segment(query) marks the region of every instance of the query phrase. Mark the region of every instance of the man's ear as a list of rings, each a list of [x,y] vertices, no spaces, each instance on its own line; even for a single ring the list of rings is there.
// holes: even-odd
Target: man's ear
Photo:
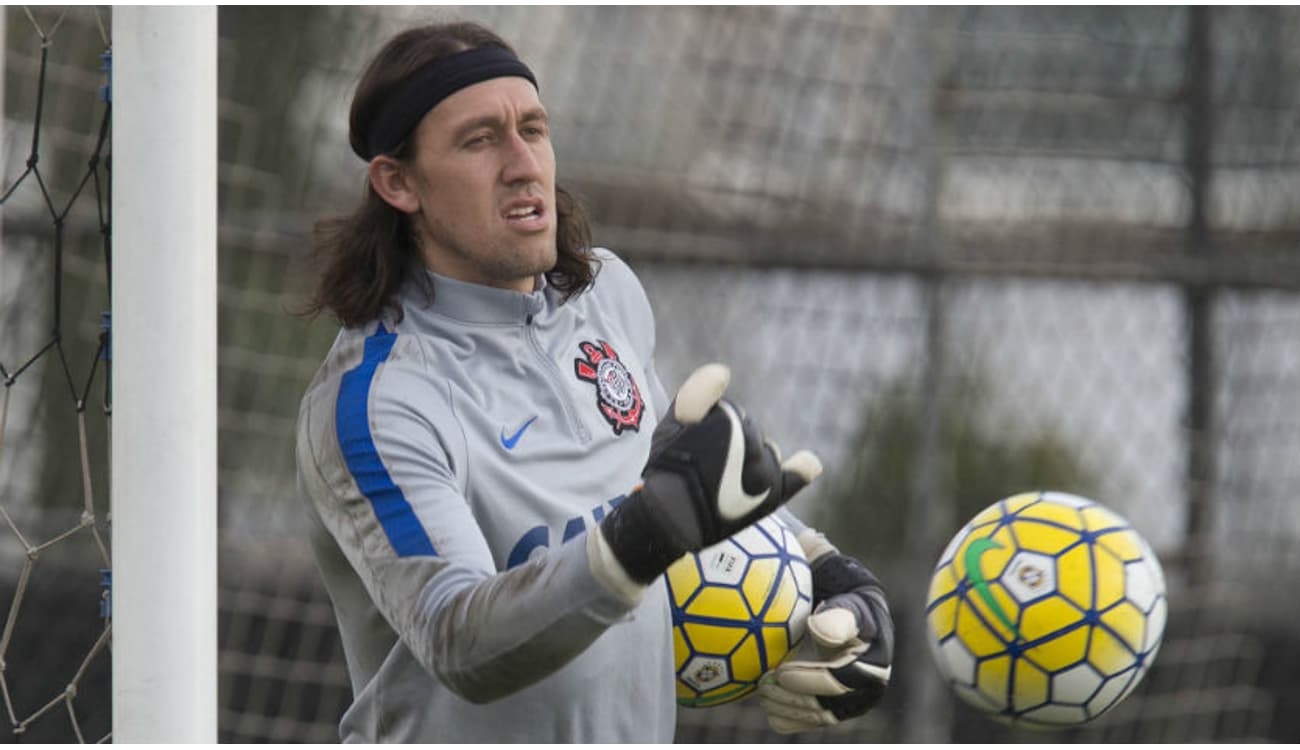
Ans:
[[[374,158],[369,164],[368,171],[371,186],[384,201],[399,211],[410,214],[418,212],[420,207],[418,197],[408,175],[399,162],[390,156],[381,155]]]

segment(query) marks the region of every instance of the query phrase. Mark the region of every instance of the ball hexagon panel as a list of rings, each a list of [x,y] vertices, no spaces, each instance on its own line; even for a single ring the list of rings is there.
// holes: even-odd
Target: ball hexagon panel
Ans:
[[[1157,587],[1158,582],[1151,565],[1145,560],[1140,560],[1133,562],[1127,563],[1124,568],[1126,598],[1136,606],[1140,611],[1145,612],[1149,611],[1162,591],[1164,586]]]
[[[1163,596],[1156,601],[1147,615],[1142,650],[1150,653],[1150,658],[1154,658],[1155,652],[1158,650],[1166,623],[1166,614],[1167,604]]]
[[[781,560],[776,557],[766,557],[752,560],[741,584],[743,595],[751,613],[758,615],[764,611],[773,592],[775,584],[781,572]]]
[[[1027,642],[1036,642],[1057,633],[1063,633],[1077,624],[1083,616],[1082,611],[1068,600],[1059,596],[1053,596],[1027,606],[1020,622],[1019,632]]]
[[[690,648],[682,632],[679,628],[673,628],[674,648],[674,671],[679,672],[690,657]]]
[[[1104,682],[1104,678],[1088,664],[1082,663],[1056,674],[1052,676],[1052,692],[1054,702],[1065,704],[1075,704],[1081,706],[1089,702],[1097,692]]]
[[[1007,701],[1011,678],[1010,671],[1012,660],[1008,654],[977,661],[976,686],[980,692],[992,700],[1002,703]]]
[[[1006,641],[992,630],[967,601],[959,601],[957,609],[955,634],[974,656],[981,658],[1003,653],[1006,649]]]
[[[1051,556],[1035,552],[1020,551],[1013,556],[1000,579],[1001,583],[1020,605],[1025,605],[1056,592],[1056,562]]]
[[[1055,726],[1081,723],[1089,718],[1083,706],[1075,706],[1063,704],[1051,703],[1026,712],[1022,717],[1029,722]]]
[[[976,676],[976,659],[958,638],[951,638],[938,645],[937,650],[939,657],[946,665],[946,672],[958,681],[968,685],[974,685]]]
[[[1085,610],[1093,606],[1094,585],[1090,549],[1085,545],[1078,545],[1061,554],[1057,560],[1057,569],[1058,591],[1072,603],[1081,609]]]
[[[1014,681],[1011,697],[1011,706],[1014,711],[1021,712],[1046,704],[1049,699],[1049,677],[1047,673],[1039,669],[1027,660],[1017,658],[1012,667],[1014,674]]]
[[[765,653],[769,655],[784,654],[789,651],[799,639],[792,637],[790,629],[784,626],[763,627],[761,632]]]
[[[772,556],[777,555],[779,551],[776,546],[776,542],[764,532],[763,527],[757,526],[750,526],[731,537],[731,541],[752,557]]]
[[[1147,618],[1130,601],[1123,601],[1100,615],[1101,622],[1105,625],[1130,649],[1135,653],[1143,649],[1144,632]]]
[[[693,558],[673,565],[667,572],[669,586],[674,604],[678,607],[684,607],[689,599],[700,587],[701,579],[697,562]]]
[[[956,618],[959,599],[953,596],[949,596],[931,605],[931,609],[927,617],[930,629],[932,640],[940,641],[946,638],[954,632],[957,622]]]
[[[1109,678],[1088,702],[1087,706],[1089,714],[1095,716],[1107,710],[1114,705],[1126,695],[1130,686],[1135,685],[1136,681],[1132,679],[1136,673],[1131,670],[1129,672]]]
[[[1092,606],[1099,610],[1107,609],[1117,603],[1124,597],[1126,586],[1126,576],[1124,567],[1120,561],[1108,553],[1092,548],[1093,583],[1095,602]]]
[[[731,680],[727,661],[718,657],[702,656],[697,656],[690,659],[684,669],[680,671],[680,678],[698,692],[706,692],[721,686],[725,684]]]
[[[946,564],[939,568],[931,578],[927,601],[933,603],[949,597],[956,590],[958,581],[953,566]]]
[[[1039,552],[1055,557],[1071,546],[1081,543],[1078,531],[1051,523],[1032,521],[1020,517],[1014,525],[1015,535],[1021,549]]]
[[[1112,681],[1123,681],[1123,686],[1118,695],[1106,708],[1112,707],[1120,702],[1136,688],[1149,665],[1146,661],[1141,666],[1136,666],[1130,670],[1113,678]]]
[[[749,683],[757,681],[767,669],[769,665],[763,657],[763,653],[760,649],[759,640],[753,633],[746,635],[731,657],[730,662],[732,680]]]
[[[1023,656],[1049,672],[1054,673],[1082,662],[1087,652],[1088,644],[1088,628],[1079,626],[1062,634],[1058,634],[1038,645],[1026,649]]]
[[[763,620],[767,622],[786,622],[791,620],[799,601],[799,591],[794,574],[790,569],[783,569],[776,584],[776,589],[767,610],[764,614]]]
[[[1088,654],[1088,662],[1104,676],[1113,676],[1131,668],[1134,662],[1136,654],[1112,634],[1108,628],[1096,627],[1092,629],[1092,639]]]
[[[736,585],[742,580],[748,566],[749,556],[739,547],[728,540],[702,552],[699,557],[703,582],[724,585]]]
[[[1039,502],[1024,509],[1017,515],[1019,519],[1044,521],[1044,523],[1033,525],[1059,529],[1069,532],[1076,532],[1070,535],[1077,540],[1077,534],[1082,528],[1082,520],[1078,511],[1069,507],[1049,503]]]
[[[1017,636],[1016,624],[1020,616],[1021,606],[1011,595],[1000,580],[987,584],[987,593],[997,607],[991,606],[987,598],[980,596],[977,606],[984,615],[984,619],[994,630],[1004,642],[1012,642]]]
[[[685,609],[686,614],[704,617],[716,616],[720,613],[746,613],[747,609],[744,599],[739,589],[719,586],[702,587],[691,600]]]
[[[1096,544],[1123,562],[1137,561],[1143,558],[1142,547],[1140,540],[1130,529],[1122,529],[1111,532],[1099,534],[1096,538]]]
[[[746,631],[737,628],[692,622],[687,622],[680,627],[693,654],[724,655],[732,653],[746,635]]]

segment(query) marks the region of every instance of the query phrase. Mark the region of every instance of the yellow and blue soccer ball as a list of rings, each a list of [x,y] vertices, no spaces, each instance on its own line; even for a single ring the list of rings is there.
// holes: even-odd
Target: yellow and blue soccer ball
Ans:
[[[812,586],[810,568],[801,547],[792,532],[771,515],[718,544],[697,553],[685,555],[670,567],[666,575],[672,611],[677,702],[683,706],[704,707],[733,702],[755,691],[760,677],[790,654],[801,639],[812,604]]]
[[[1015,495],[986,508],[962,528],[943,553],[932,577],[926,606],[929,643],[938,668],[952,689],[966,702],[1010,724],[1044,728],[1091,721],[1115,706],[1135,688],[1157,655],[1166,622],[1166,589],[1161,565],[1147,543],[1122,517],[1091,500],[1063,493],[1043,492]]]

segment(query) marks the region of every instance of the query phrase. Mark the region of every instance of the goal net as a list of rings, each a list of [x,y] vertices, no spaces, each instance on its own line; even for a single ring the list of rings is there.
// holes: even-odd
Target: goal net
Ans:
[[[0,372],[5,386],[0,405],[0,555],[7,606],[0,642],[0,687],[14,739],[102,739],[109,734],[106,648],[111,634],[110,556],[107,544],[107,427],[112,408],[108,382],[110,347],[107,283],[109,252],[109,40],[101,10],[80,11],[70,24],[68,10],[6,9],[6,83],[3,166],[3,243],[0,247],[0,342]]]

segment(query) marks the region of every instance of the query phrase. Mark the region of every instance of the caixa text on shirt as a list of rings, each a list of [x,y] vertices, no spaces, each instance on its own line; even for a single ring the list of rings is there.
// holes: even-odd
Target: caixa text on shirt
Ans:
[[[528,561],[532,553],[539,548],[549,548],[551,543],[551,529],[545,525],[537,525],[525,532],[512,548],[507,560],[507,569],[513,568]],[[587,530],[587,520],[585,516],[576,516],[565,521],[561,537],[561,543],[565,543]],[[602,520],[608,509],[613,509],[626,500],[626,495],[619,495],[592,509],[591,517],[597,524]]]

